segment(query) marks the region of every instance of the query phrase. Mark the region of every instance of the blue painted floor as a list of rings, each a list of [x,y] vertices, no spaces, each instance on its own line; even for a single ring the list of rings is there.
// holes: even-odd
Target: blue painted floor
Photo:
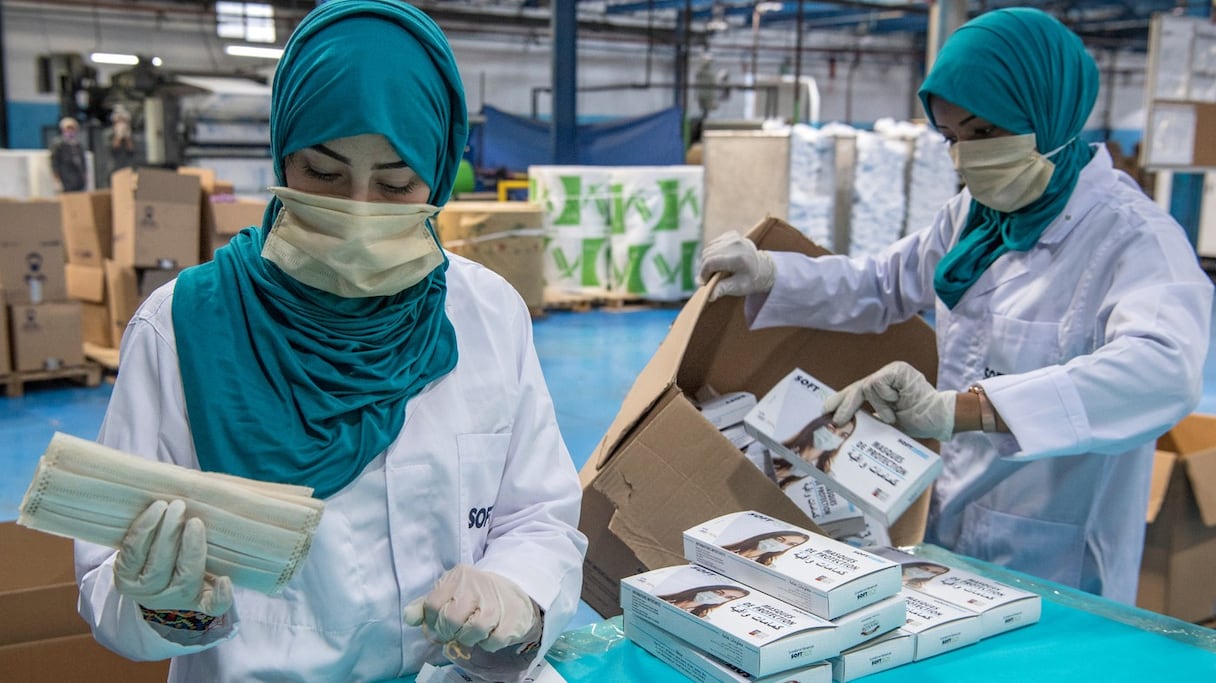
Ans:
[[[597,309],[587,312],[552,312],[534,323],[535,342],[556,408],[559,422],[576,467],[582,467],[616,414],[634,379],[660,344],[678,311],[673,308],[647,308],[634,310]],[[15,519],[22,495],[31,478],[38,458],[56,430],[91,439],[96,436],[112,387],[104,382],[99,388],[83,389],[69,385],[28,387],[24,398],[0,400],[0,522]],[[1210,348],[1204,375],[1206,392],[1196,411],[1216,414],[1216,352]],[[570,626],[575,627],[601,620],[599,616],[584,605]]]

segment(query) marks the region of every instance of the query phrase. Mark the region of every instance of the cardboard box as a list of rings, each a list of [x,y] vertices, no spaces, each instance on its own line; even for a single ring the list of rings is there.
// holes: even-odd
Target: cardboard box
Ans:
[[[584,566],[583,600],[604,617],[617,615],[620,579],[653,568],[684,563],[682,531],[708,519],[739,510],[755,510],[814,531],[814,522],[697,411],[692,397],[708,386],[721,395],[736,390],[762,395],[797,366],[836,386],[844,386],[898,359],[911,363],[932,380],[937,374],[935,333],[922,320],[910,320],[875,336],[786,327],[748,331],[741,298],[725,296],[709,304],[707,286],[693,294],[677,317],[664,341],[635,381],[610,427],[580,473],[583,490],[580,529],[590,540]],[[748,233],[763,249],[826,254],[785,222],[769,217]],[[912,545],[922,541],[928,502],[927,494],[889,530],[895,545]]]
[[[1216,614],[1216,581],[1212,581],[1212,567],[1216,565],[1216,415],[1192,414],[1181,421],[1158,440],[1151,485],[1144,553],[1141,566],[1137,605],[1187,621],[1203,621]]]
[[[0,523],[0,609],[0,646],[72,635],[89,633],[88,625],[78,614],[76,607],[78,594],[74,576],[73,540],[24,528],[13,522]],[[0,663],[0,672],[12,671]],[[10,680],[29,680],[14,678]]]
[[[9,311],[12,349],[14,369],[18,371],[32,371],[82,366],[84,362],[80,302],[45,302],[38,304],[23,304],[11,306]]]
[[[160,169],[144,168],[138,170],[122,169],[111,176],[113,239],[113,259],[121,265],[144,267],[185,267],[199,263],[200,225],[200,195],[199,177]]]
[[[99,683],[162,683],[168,678],[169,661],[137,662],[129,660],[108,650],[96,642],[90,633],[15,644],[0,647],[0,669],[6,681],[29,683],[65,683],[69,681],[87,681]]]
[[[804,370],[795,369],[762,398],[744,420],[747,430],[770,449],[774,456],[782,458],[801,474],[812,476],[884,524],[890,525],[927,490],[943,467],[938,455],[892,426],[860,410],[849,423],[837,428],[823,409],[824,400],[835,391]]]
[[[109,311],[109,307],[105,304],[91,303],[81,303],[81,319],[82,339],[85,344],[92,344],[102,348],[116,348],[116,344],[112,338],[112,328]]]
[[[903,629],[915,635],[916,642],[914,660],[918,661],[978,642],[982,634],[982,626],[978,615],[954,606],[933,596],[906,589],[900,593],[906,599],[907,619]]]
[[[160,287],[174,280],[180,273],[182,269],[153,269],[136,269],[138,281],[138,294],[140,303]]]
[[[755,677],[703,652],[681,639],[627,613],[624,623],[625,636],[636,644],[693,681],[716,683],[832,683],[832,666],[827,662],[817,662],[811,665],[763,677]]]
[[[101,303],[105,301],[105,271],[103,265],[78,264],[69,262],[65,266],[67,293],[68,298],[86,302]]]
[[[111,347],[116,348],[120,346],[123,332],[137,309],[141,300],[138,287],[138,280],[135,268],[121,265],[111,260],[106,260],[105,267],[107,304],[111,327]]]
[[[64,193],[60,195],[66,256],[69,264],[87,265],[102,268],[105,259],[112,257],[112,205],[110,189],[100,191]]]
[[[982,628],[981,637],[989,637],[1035,623],[1039,620],[1041,613],[1041,596],[968,571],[925,560],[892,548],[873,548],[870,552],[898,563],[902,569],[904,588],[936,597],[980,616]]]
[[[205,258],[212,258],[216,250],[227,244],[232,237],[248,226],[261,226],[267,204],[263,201],[236,198],[230,194],[222,195],[208,195],[204,200],[203,211],[203,254]]]
[[[847,650],[829,660],[832,666],[832,678],[838,683],[843,683],[909,663],[915,659],[915,635],[901,628],[879,636]]]
[[[744,511],[720,516],[684,531],[684,558],[746,584],[825,619],[834,619],[899,593],[901,586],[899,564],[805,529],[754,511]]]
[[[11,353],[9,341],[10,334],[8,320],[8,307],[0,303],[0,376],[8,375],[12,370],[11,359]],[[0,301],[3,301],[3,291],[0,289]]]
[[[543,252],[544,248],[543,211],[539,205],[529,202],[450,201],[438,215],[437,229],[441,244],[450,252],[468,258],[484,265],[503,277],[516,289],[529,307],[535,309],[543,306]]]
[[[625,578],[621,583],[621,605],[627,617],[638,619],[672,634],[717,658],[754,676],[766,676],[795,668],[804,663],[820,661],[840,653],[841,648],[836,628],[831,622],[698,565],[684,565],[664,568]],[[708,603],[701,600],[705,594],[718,602]]]
[[[61,206],[58,199],[0,202],[0,286],[6,294],[6,301],[12,305],[34,301],[59,301],[67,298]]]

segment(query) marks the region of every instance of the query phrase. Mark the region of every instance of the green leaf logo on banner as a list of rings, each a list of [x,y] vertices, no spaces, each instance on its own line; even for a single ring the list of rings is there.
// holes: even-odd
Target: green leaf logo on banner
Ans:
[[[693,240],[691,241],[683,241],[680,246],[681,252],[681,262],[680,266],[681,282],[681,292],[693,292],[697,287],[694,268],[695,258],[698,248],[701,244],[700,240]]]
[[[675,282],[676,278],[680,273],[679,268],[672,268],[662,254],[657,254],[653,261],[656,270],[660,277],[660,281],[665,285],[669,285]]]
[[[611,187],[606,181],[602,183],[593,183],[587,186],[583,203],[584,209],[588,204],[594,209],[596,214],[602,221],[606,225],[610,224],[612,209]]]
[[[611,187],[611,196],[613,200],[613,210],[610,215],[611,220],[610,229],[611,234],[625,234],[625,221],[631,212],[635,213],[640,216],[644,223],[649,223],[652,213],[645,200],[644,193],[636,191],[626,198],[623,185],[615,182]]]
[[[582,276],[579,284],[588,287],[600,287],[604,285],[600,280],[598,265],[601,254],[605,252],[604,248],[607,238],[584,238],[582,242]]]
[[[555,264],[559,272],[559,276],[563,279],[569,279],[575,277],[575,271],[579,266],[579,259],[572,263],[568,261],[567,257],[564,251],[560,246],[553,249],[553,256]]]
[[[625,272],[623,279],[626,283],[626,291],[630,293],[643,294],[648,291],[645,285],[642,275],[642,267],[645,255],[653,245],[649,243],[634,245],[628,246],[628,258]]]
[[[680,215],[686,205],[691,205],[691,213],[693,217],[699,216],[700,212],[699,202],[696,190],[690,187],[682,196],[680,192],[681,183],[679,179],[667,179],[656,181],[663,199],[662,215],[654,228],[654,232],[665,231],[677,231],[680,226]]]
[[[582,178],[578,176],[559,176],[559,181],[563,187],[565,199],[561,212],[554,221],[555,226],[581,225],[582,185]]]

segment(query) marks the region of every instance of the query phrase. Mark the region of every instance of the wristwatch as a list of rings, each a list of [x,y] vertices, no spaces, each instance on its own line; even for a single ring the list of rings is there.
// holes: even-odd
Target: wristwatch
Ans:
[[[987,432],[996,432],[996,421],[994,409],[982,386],[974,384],[969,387],[968,391],[978,396],[980,411],[980,415],[982,431]]]

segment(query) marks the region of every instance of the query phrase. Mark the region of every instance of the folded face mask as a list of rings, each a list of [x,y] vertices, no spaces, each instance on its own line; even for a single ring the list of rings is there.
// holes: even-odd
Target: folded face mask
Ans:
[[[175,465],[147,460],[89,441],[57,432],[39,462],[33,480],[22,501],[17,523],[33,529],[118,549],[132,521],[155,500],[184,500],[188,517],[199,517],[206,527],[207,547],[206,572],[229,577],[235,584],[267,594],[277,593],[295,574],[307,555],[325,503],[312,497],[309,488],[260,482],[230,475],[197,471]]]

